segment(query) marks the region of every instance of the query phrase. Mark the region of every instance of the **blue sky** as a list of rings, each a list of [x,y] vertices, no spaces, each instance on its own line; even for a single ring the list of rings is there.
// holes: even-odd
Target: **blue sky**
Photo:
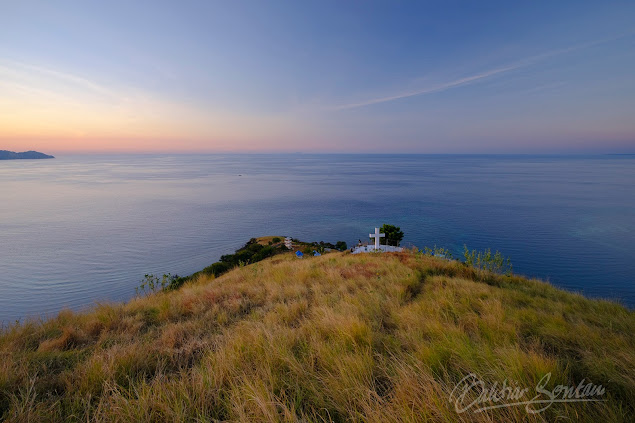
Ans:
[[[11,149],[45,149],[49,151],[262,151],[444,153],[550,153],[635,152],[635,2],[547,2],[251,1],[247,2],[183,1],[92,1],[0,1],[0,142]]]

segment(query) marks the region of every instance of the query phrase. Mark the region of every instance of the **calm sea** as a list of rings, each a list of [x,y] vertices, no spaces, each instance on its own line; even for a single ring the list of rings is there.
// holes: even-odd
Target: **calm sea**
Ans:
[[[635,156],[485,156],[371,155],[176,155],[60,156],[54,160],[0,161],[0,320],[6,322],[31,316],[50,315],[65,307],[79,310],[98,302],[130,299],[145,273],[191,274],[244,244],[250,237],[277,234],[308,240],[355,243],[384,222],[400,226],[405,233],[405,242],[420,246],[443,246],[460,255],[464,244],[477,249],[492,247],[511,257],[516,273],[543,278],[558,286],[594,297],[614,298],[631,307],[635,306]]]

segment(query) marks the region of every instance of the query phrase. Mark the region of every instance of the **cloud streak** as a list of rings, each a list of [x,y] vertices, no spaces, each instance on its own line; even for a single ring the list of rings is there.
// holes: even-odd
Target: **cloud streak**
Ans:
[[[499,68],[456,80],[423,89],[402,93],[390,96],[373,99],[361,102],[337,106],[332,109],[337,110],[343,110],[356,108],[378,104],[406,98],[440,92],[457,87],[471,84],[480,80],[499,74],[511,71],[523,67],[522,65],[513,65],[510,66]]]
[[[393,95],[376,98],[359,102],[335,106],[330,110],[338,111],[359,108],[398,100],[417,96],[421,96],[436,93],[463,86],[467,86],[492,77],[530,66],[550,58],[555,57],[572,52],[588,48],[625,37],[634,33],[632,31],[615,37],[606,38],[547,52],[516,61],[515,63],[476,74],[455,80],[439,84],[421,89],[404,92]]]
[[[26,63],[11,61],[4,61],[5,65],[0,63],[0,74],[4,77],[12,77],[12,79],[23,79],[28,80],[30,85],[38,85],[37,77],[42,77],[47,78],[46,83],[50,85],[50,81],[55,81],[72,86],[81,91],[99,95],[110,98],[114,98],[117,96],[111,90],[92,81],[76,75]]]

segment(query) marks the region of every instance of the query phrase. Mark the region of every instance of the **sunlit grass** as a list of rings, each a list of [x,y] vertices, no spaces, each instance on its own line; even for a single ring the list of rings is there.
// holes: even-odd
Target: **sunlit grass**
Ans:
[[[559,418],[574,421],[629,421],[635,409],[635,314],[612,302],[585,299],[538,281],[495,275],[452,262],[412,253],[371,255],[332,254],[301,260],[287,254],[236,269],[216,279],[203,275],[176,291],[136,298],[126,304],[104,304],[87,313],[61,312],[56,318],[6,327],[0,336],[0,417],[10,421],[373,421],[381,422],[438,421],[553,421]],[[490,382],[514,381],[518,385],[531,388],[549,371],[553,383],[576,384],[583,379],[606,387],[605,402],[556,404],[541,414],[528,414],[522,406],[482,412],[457,414],[448,397],[457,382],[471,372]]]

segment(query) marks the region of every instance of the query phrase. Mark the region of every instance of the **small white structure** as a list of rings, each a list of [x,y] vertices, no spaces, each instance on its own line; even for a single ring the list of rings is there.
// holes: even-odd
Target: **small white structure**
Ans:
[[[380,232],[379,228],[375,228],[375,234],[369,234],[369,238],[374,238],[374,245],[359,245],[352,250],[352,254],[366,253],[373,252],[399,252],[404,251],[402,247],[391,246],[387,245],[380,245],[380,238],[385,237],[385,234],[381,233]]]
[[[378,250],[380,246],[380,238],[385,237],[385,235],[384,233],[380,233],[380,229],[379,228],[375,228],[375,233],[373,234],[369,234],[369,237],[375,239],[375,249]]]
[[[292,238],[290,237],[286,237],[284,241],[284,244],[287,249],[292,249],[293,244],[292,242]]]

